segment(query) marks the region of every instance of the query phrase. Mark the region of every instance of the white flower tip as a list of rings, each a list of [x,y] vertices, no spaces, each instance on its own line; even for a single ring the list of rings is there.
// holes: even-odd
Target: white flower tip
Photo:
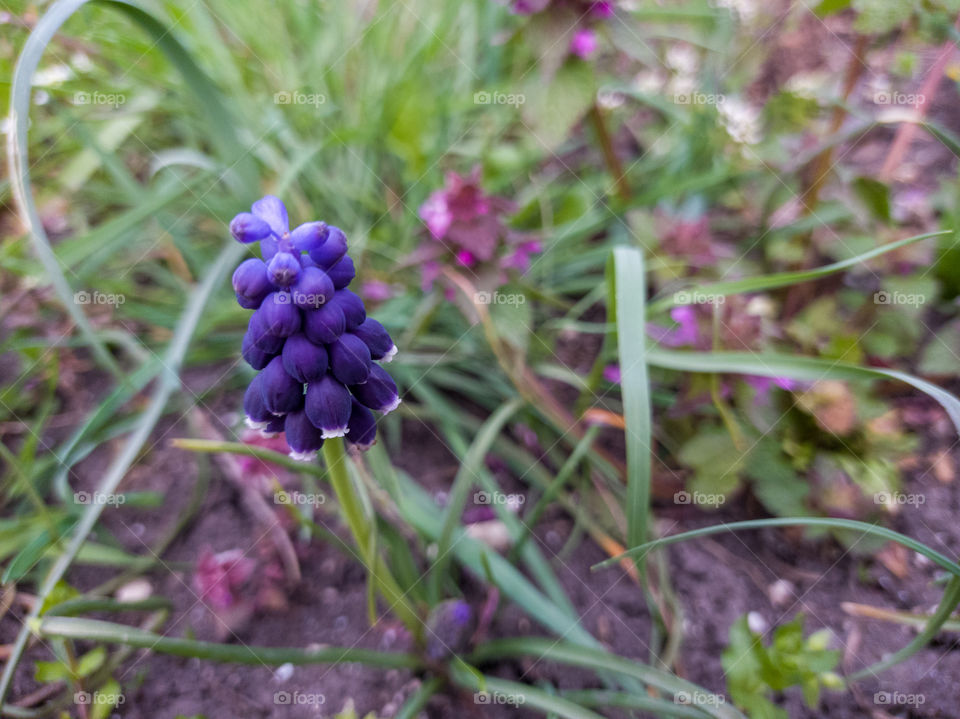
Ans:
[[[245,417],[245,424],[248,428],[256,430],[261,430],[267,426],[269,422],[258,422],[253,420],[249,417]]]
[[[329,439],[343,437],[350,431],[347,427],[340,427],[342,428],[328,429],[322,429],[321,436],[324,439]]]
[[[269,439],[278,436],[279,432],[268,432],[261,428],[259,432],[261,437]]]
[[[291,450],[288,456],[292,459],[298,461],[309,461],[314,460],[317,456],[318,452],[316,450],[304,452],[300,452]]]
[[[401,403],[401,399],[398,395],[391,403],[380,408],[379,411],[383,414],[387,414],[392,411],[396,409]]]
[[[381,359],[381,361],[387,363],[391,362],[398,352],[398,347],[394,344],[391,347]]]

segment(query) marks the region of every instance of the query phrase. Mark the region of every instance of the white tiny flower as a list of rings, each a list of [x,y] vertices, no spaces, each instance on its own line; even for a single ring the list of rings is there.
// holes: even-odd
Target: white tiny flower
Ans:
[[[37,70],[34,74],[32,84],[35,87],[42,87],[58,85],[73,77],[73,72],[71,68],[64,64],[58,64],[43,69]]]

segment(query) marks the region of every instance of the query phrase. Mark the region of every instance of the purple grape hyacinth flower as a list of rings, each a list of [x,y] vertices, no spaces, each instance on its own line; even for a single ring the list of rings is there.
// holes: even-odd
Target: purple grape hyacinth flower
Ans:
[[[347,288],[357,272],[348,252],[347,236],[341,229],[319,221],[307,222],[290,231],[287,209],[278,198],[267,195],[253,204],[250,212],[239,213],[230,224],[231,235],[244,244],[260,243],[261,258],[247,258],[235,271],[232,283],[239,305],[253,311],[241,348],[243,358],[258,372],[243,395],[247,425],[264,433],[284,433],[292,458],[306,460],[314,457],[326,438],[344,437],[350,446],[365,451],[376,441],[376,420],[370,409],[385,413],[394,410],[401,400],[395,383],[377,362],[389,362],[398,350],[383,325],[368,316],[362,299]]]

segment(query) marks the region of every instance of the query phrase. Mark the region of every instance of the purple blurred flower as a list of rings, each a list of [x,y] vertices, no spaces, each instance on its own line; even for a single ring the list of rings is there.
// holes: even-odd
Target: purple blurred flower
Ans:
[[[531,255],[542,252],[542,242],[539,240],[527,240],[519,243],[514,250],[502,259],[501,263],[501,267],[505,269],[512,269],[524,274],[529,268]]]
[[[656,342],[670,347],[691,346],[697,345],[700,339],[699,325],[695,309],[688,305],[673,308],[670,312],[671,317],[678,325],[673,328],[667,328],[651,323],[647,323],[647,331]]]
[[[569,45],[570,52],[580,58],[585,60],[594,55],[598,48],[598,41],[595,27],[596,23],[610,18],[614,13],[614,4],[608,0],[511,0],[510,7],[515,14],[530,15],[552,11],[556,14],[561,14],[567,25],[572,17],[577,20]]]
[[[615,384],[619,384],[622,380],[622,374],[619,365],[613,364],[605,367],[602,374],[604,379],[609,382]]]
[[[203,601],[207,601],[215,609],[225,609],[235,605],[241,598],[240,593],[252,575],[255,567],[254,560],[244,557],[242,550],[235,549],[215,554],[209,549],[205,549],[197,560],[193,580],[194,586]]]
[[[362,284],[360,293],[363,298],[371,302],[382,302],[391,299],[394,295],[394,290],[392,286],[385,282],[377,280],[370,280]]]
[[[505,217],[517,209],[509,199],[485,193],[481,185],[480,169],[478,165],[466,176],[451,172],[447,174],[444,187],[433,192],[420,208],[419,213],[429,232],[431,240],[420,247],[408,259],[408,263],[420,265],[423,290],[428,291],[440,275],[444,264],[470,268],[493,265],[502,272],[509,270],[526,271],[530,265],[530,256],[543,250],[540,241],[511,230],[505,222]]]
[[[742,379],[755,390],[754,404],[757,406],[767,406],[770,402],[770,391],[775,386],[786,391],[792,391],[802,387],[802,383],[786,377],[769,377],[754,375],[743,375]]]
[[[571,52],[582,59],[588,59],[596,52],[598,45],[595,31],[590,28],[581,28],[575,32],[571,40],[570,47]]]

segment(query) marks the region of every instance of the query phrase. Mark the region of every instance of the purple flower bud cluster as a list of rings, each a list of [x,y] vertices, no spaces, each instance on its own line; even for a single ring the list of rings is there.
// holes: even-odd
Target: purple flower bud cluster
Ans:
[[[400,404],[396,383],[377,361],[389,362],[398,351],[383,325],[367,315],[362,299],[347,287],[356,274],[353,262],[347,252],[347,238],[339,228],[320,222],[304,223],[290,232],[286,207],[278,198],[268,195],[253,204],[251,213],[239,213],[230,224],[231,234],[242,243],[260,243],[262,259],[250,258],[239,264],[231,280],[239,305],[253,311],[241,348],[242,356],[258,373],[245,392],[244,403],[247,424],[266,433],[284,432],[293,458],[305,460],[314,457],[326,438],[344,437],[351,446],[367,450],[377,438],[374,411],[388,413]]]

